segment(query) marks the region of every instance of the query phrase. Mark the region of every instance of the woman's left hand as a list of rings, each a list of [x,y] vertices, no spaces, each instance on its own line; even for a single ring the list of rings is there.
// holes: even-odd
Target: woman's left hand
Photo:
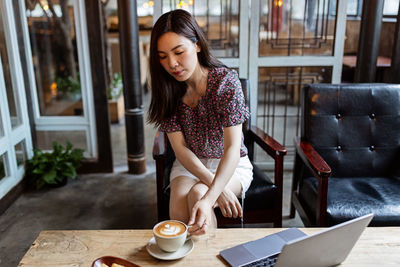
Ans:
[[[217,200],[218,205],[224,217],[232,218],[242,217],[242,208],[236,196],[230,189],[226,188],[221,192],[221,193],[218,199]]]
[[[188,223],[191,227],[189,229],[189,233],[193,235],[200,235],[205,234],[207,230],[209,225],[211,224],[212,212],[212,203],[205,199],[200,199],[200,200],[196,202],[192,209],[190,218]]]

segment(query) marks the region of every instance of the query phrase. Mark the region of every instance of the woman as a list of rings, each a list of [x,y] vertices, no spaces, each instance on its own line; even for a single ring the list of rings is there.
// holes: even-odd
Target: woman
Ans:
[[[190,13],[180,9],[163,14],[158,20],[152,30],[150,50],[150,64],[152,97],[149,112],[149,122],[153,123],[166,133],[176,156],[170,175],[170,217],[187,223],[192,226],[189,231],[194,235],[204,234],[209,227],[216,227],[217,223],[213,208],[219,206],[225,217],[242,217],[242,209],[237,197],[244,194],[252,180],[252,166],[247,156],[247,150],[243,143],[242,123],[248,119],[249,113],[245,103],[241,85],[236,72],[228,69],[210,54],[205,37],[197,23]]]

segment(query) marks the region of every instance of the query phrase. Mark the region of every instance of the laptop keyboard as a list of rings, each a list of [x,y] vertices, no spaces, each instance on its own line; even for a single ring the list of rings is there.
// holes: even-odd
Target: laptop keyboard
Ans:
[[[271,256],[248,264],[247,265],[243,265],[243,267],[270,267],[274,266],[277,260],[279,254],[278,254]]]

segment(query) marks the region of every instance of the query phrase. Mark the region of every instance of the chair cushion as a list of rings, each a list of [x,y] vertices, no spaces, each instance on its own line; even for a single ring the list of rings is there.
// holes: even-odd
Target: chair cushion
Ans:
[[[369,213],[374,213],[374,217],[370,225],[373,226],[379,226],[400,225],[400,177],[375,177],[339,178],[329,177],[327,212],[327,224],[332,225]],[[304,180],[300,190],[300,199],[306,203],[307,209],[312,210],[315,216],[317,197],[317,188],[318,184],[317,179],[313,177],[309,177]]]
[[[245,211],[261,209],[272,209],[276,207],[277,202],[276,204],[277,189],[276,187],[265,173],[260,170],[257,166],[253,164],[253,180],[245,196],[244,207]],[[241,199],[238,200],[241,202]]]

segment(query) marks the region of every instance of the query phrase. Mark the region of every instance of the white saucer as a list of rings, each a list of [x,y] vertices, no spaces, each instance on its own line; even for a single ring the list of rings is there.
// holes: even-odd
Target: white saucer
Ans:
[[[179,259],[186,256],[187,255],[192,251],[194,247],[194,242],[190,239],[189,238],[181,248],[174,252],[166,252],[162,250],[156,245],[155,239],[153,236],[148,243],[146,247],[147,250],[150,255],[158,259],[165,260],[174,260]]]

